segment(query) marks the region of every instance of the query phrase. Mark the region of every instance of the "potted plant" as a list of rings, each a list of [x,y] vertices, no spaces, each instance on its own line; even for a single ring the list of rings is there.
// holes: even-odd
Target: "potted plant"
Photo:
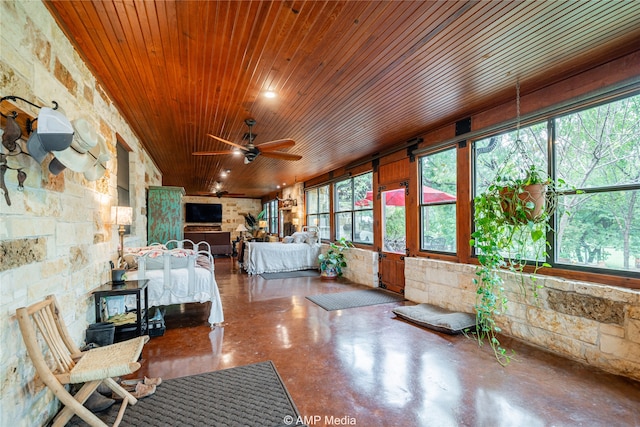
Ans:
[[[511,356],[500,344],[497,335],[502,330],[497,326],[495,318],[504,312],[508,301],[504,292],[504,283],[500,272],[505,269],[521,275],[521,290],[526,293],[523,273],[526,265],[531,265],[531,290],[535,299],[539,288],[534,275],[541,267],[552,267],[545,261],[549,244],[545,239],[550,227],[548,220],[555,208],[557,197],[556,185],[545,173],[531,165],[519,178],[497,177],[484,193],[474,198],[475,220],[475,227],[470,244],[476,248],[479,264],[474,281],[476,288],[476,332],[480,345],[487,339],[500,364],[508,364]],[[558,180],[558,184],[564,184],[563,180]]]
[[[318,255],[319,264],[322,278],[325,279],[334,279],[343,275],[342,269],[347,267],[344,251],[353,247],[352,242],[343,237],[335,242],[329,242],[329,249],[326,253],[322,253]]]

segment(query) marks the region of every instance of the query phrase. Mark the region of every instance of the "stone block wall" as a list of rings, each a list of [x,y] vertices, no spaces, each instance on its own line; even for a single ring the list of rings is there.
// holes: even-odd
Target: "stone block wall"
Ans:
[[[21,167],[27,174],[24,191],[17,191],[16,171],[9,171],[5,176],[11,202],[10,206],[5,202],[4,195],[0,196],[0,356],[0,426],[44,426],[58,410],[58,401],[35,378],[35,372],[25,349],[15,316],[16,309],[39,301],[54,293],[62,307],[64,319],[74,340],[83,345],[86,326],[94,322],[92,290],[110,279],[109,260],[116,260],[118,243],[117,226],[110,224],[110,208],[117,203],[116,178],[116,133],[134,150],[130,154],[130,191],[134,217],[131,236],[125,236],[125,245],[137,245],[146,243],[145,189],[151,185],[161,185],[161,174],[142,147],[140,142],[57,25],[43,4],[38,1],[2,1],[0,5],[2,28],[0,35],[0,96],[15,95],[48,107],[54,99],[70,120],[85,117],[106,140],[111,155],[105,176],[96,181],[88,181],[83,174],[66,170],[57,176],[50,175],[47,168],[51,155],[40,165],[27,155],[9,156],[8,167]],[[17,100],[14,105],[36,118],[38,110]],[[24,149],[27,142],[23,139],[19,143]]]
[[[343,276],[352,282],[372,287],[378,287],[378,254],[373,251],[356,248],[352,248],[345,252],[345,257],[348,267],[343,270]],[[329,245],[323,245],[325,250],[325,252]]]
[[[496,320],[505,334],[555,353],[613,373],[640,380],[640,291],[598,284],[568,280],[547,276],[538,276],[537,284],[542,285],[537,300],[532,296],[532,292],[523,292],[520,277],[508,272],[503,272],[505,287],[509,303],[505,314]],[[406,258],[405,270],[406,282],[405,294],[408,299],[417,303],[428,303],[453,310],[474,313],[475,295],[475,286],[472,281],[475,276],[475,266],[420,258]],[[530,279],[525,278],[524,289],[531,289]]]

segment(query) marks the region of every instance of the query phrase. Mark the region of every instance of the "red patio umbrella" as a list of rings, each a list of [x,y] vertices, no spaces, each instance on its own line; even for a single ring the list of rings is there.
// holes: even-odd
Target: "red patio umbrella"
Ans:
[[[427,186],[423,186],[422,190],[422,203],[433,203],[449,201],[456,201],[456,196]],[[405,206],[405,189],[398,189],[386,192],[386,206]],[[370,206],[370,204],[373,200],[373,191],[367,191],[365,198],[355,202],[355,206]]]

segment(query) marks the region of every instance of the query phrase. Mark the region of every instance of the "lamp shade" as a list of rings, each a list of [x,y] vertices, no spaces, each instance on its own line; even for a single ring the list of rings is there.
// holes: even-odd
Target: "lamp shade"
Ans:
[[[132,225],[132,208],[123,206],[113,206],[111,209],[111,219],[112,223],[119,225]]]
[[[299,219],[297,218],[293,218],[292,220],[292,224],[297,226],[298,224],[299,226]]]
[[[267,221],[262,220],[260,221],[259,222],[259,227],[262,228],[266,228],[267,226]]]
[[[237,228],[236,229],[237,232],[244,232],[248,231],[248,230],[244,224],[239,224]]]

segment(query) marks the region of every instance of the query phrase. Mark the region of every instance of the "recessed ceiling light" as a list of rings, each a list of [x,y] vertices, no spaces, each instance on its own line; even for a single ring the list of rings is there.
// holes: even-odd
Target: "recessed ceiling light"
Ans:
[[[276,92],[272,91],[267,91],[263,93],[266,98],[275,98],[277,96]]]

